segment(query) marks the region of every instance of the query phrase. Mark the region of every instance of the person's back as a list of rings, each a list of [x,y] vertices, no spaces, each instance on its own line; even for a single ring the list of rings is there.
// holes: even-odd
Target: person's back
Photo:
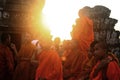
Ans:
[[[78,18],[76,24],[78,25],[75,26],[73,31],[72,32],[72,38],[73,40],[77,40],[79,43],[80,50],[84,51],[84,55],[85,53],[87,56],[87,51],[85,50],[88,50],[91,42],[94,40],[93,24],[93,22],[91,18],[90,19],[90,15],[86,14],[90,12],[91,8],[89,7],[84,7],[84,8],[79,10],[78,14],[80,18]]]
[[[95,60],[93,52],[94,52],[94,47],[97,42],[98,41],[93,41],[90,45],[90,47],[88,51],[88,56],[87,60],[84,61],[81,72],[80,71],[79,79],[81,80],[85,80],[89,79],[89,76],[91,71],[93,67],[96,63],[96,60]]]
[[[31,43],[32,38],[31,37],[30,35],[26,35],[27,39],[25,43],[23,44],[22,45],[17,55],[17,59],[18,63],[15,70],[14,75],[14,80],[31,80],[32,76],[29,76],[32,74],[31,69],[31,60],[33,55],[35,51],[36,46]],[[34,72],[35,74],[35,71]]]
[[[4,33],[1,35],[1,39],[0,50],[0,80],[12,80],[14,69],[14,64],[13,55],[9,47],[8,46],[10,43],[10,35],[6,33]]]
[[[60,58],[56,50],[52,49],[51,48],[51,43],[52,45],[51,40],[42,38],[44,40],[39,41],[41,42],[42,51],[39,55],[38,57],[39,61],[39,65],[36,71],[36,79],[34,80],[45,80],[43,79],[48,80],[63,80],[62,67],[62,63]]]
[[[77,42],[73,40],[73,42],[72,40],[69,44],[70,46],[68,50],[66,52],[65,50],[65,54],[64,52],[62,57],[64,57],[63,64],[63,72],[64,80],[72,80],[70,79],[74,80],[78,80],[77,79],[81,71],[82,66],[83,64],[83,60],[86,59],[86,55],[81,51],[79,50],[78,43]]]
[[[39,58],[39,60],[40,62],[36,72],[36,79],[35,80],[43,79],[50,80],[62,80],[62,64],[60,58],[58,54],[55,50],[43,50],[40,55]]]

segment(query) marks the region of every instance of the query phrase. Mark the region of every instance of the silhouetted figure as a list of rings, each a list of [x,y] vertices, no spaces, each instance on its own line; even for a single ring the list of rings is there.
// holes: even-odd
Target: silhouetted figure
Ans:
[[[13,54],[9,47],[8,46],[10,45],[11,39],[10,35],[6,33],[3,33],[1,36],[0,52],[0,80],[12,80],[14,69],[14,61]]]
[[[94,50],[94,55],[97,60],[97,62],[95,66],[94,66],[90,75],[90,80],[120,80],[120,75],[119,77],[120,74],[120,70],[119,72],[120,68],[119,70],[118,60],[115,56],[111,54],[111,56],[108,52],[108,47],[106,43],[107,42],[101,41],[99,42],[97,42],[94,48],[95,52]],[[105,59],[106,61],[103,63],[103,62]]]
[[[36,51],[36,46],[32,44],[31,40],[32,42],[32,36],[28,33],[26,33],[25,36],[25,42],[22,44],[20,49],[17,55],[17,62],[18,60],[14,75],[14,80],[34,80],[35,76],[35,72],[36,70],[35,69],[31,69],[32,65],[31,63],[32,57]]]
[[[60,44],[61,42],[60,38],[58,37],[57,37],[53,40],[53,44],[51,48],[57,51],[60,57],[61,57],[62,53]]]
[[[42,50],[39,56],[38,57],[39,61],[39,65],[36,72],[36,79],[34,80],[63,80],[62,68],[62,64],[59,56],[56,50],[52,49],[51,50],[52,41],[51,40],[47,38],[46,40],[46,38],[42,38],[40,41],[41,46]]]

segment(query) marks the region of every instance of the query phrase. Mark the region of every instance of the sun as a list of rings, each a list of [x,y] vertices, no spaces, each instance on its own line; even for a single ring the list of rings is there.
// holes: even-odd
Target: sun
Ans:
[[[71,39],[70,32],[71,32],[73,23],[75,23],[75,19],[78,17],[78,13],[79,9],[83,8],[84,6],[88,6],[92,7],[96,5],[103,5],[109,7],[113,10],[115,10],[112,12],[116,12],[115,9],[117,7],[113,7],[109,1],[105,0],[107,1],[102,1],[101,3],[101,0],[46,0],[45,3],[45,7],[44,5],[43,11],[42,11],[45,17],[45,24],[49,27],[51,31],[51,35],[54,37],[52,38],[59,37],[63,40],[66,39]],[[112,14],[110,15],[114,17],[119,16],[117,15],[113,15],[116,13]],[[116,29],[120,30],[119,26],[118,29],[116,26]]]
[[[70,33],[72,29],[72,25],[74,24],[75,20],[78,16],[77,14],[79,9],[80,8],[76,8],[76,4],[78,3],[73,0],[46,0],[46,1],[45,5],[43,9],[43,13],[45,18],[45,22],[50,29],[51,31],[51,36],[52,34],[53,38],[58,37],[60,37],[61,40],[71,39]]]

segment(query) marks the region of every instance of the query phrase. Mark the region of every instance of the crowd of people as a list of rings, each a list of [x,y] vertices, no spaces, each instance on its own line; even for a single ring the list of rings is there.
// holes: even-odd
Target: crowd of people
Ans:
[[[78,42],[74,40],[65,40],[61,46],[60,44],[60,40],[59,38],[55,38],[57,39],[53,41],[52,40],[47,38],[42,38],[41,40],[35,41],[37,42],[33,44],[33,39],[30,34],[27,33],[25,37],[26,38],[19,51],[17,51],[15,45],[12,43],[10,43],[10,35],[6,33],[4,33],[1,35],[0,54],[0,80],[120,80],[120,71],[119,62],[116,56],[109,51],[108,48],[107,44],[103,41],[95,41],[91,42],[89,49],[87,50],[88,52],[87,56],[82,52],[85,52],[80,50]]]
[[[64,40],[61,46],[60,44],[60,40],[61,39],[57,38],[53,41],[52,42],[51,37],[48,37],[43,35],[37,34],[38,35],[33,37],[34,33],[27,33],[25,34],[23,43],[21,43],[21,48],[17,51],[15,46],[12,42],[11,44],[11,39],[10,34],[6,33],[1,34],[0,55],[0,80],[120,80],[120,68],[118,58],[113,54],[111,52],[108,48],[108,46],[106,42],[101,40],[102,41],[94,41],[93,23],[89,16],[89,14],[85,13],[89,10],[88,6],[85,11],[79,11],[79,14],[81,18],[77,19],[77,21],[80,26],[76,25],[73,27],[73,31],[71,33],[72,40]],[[36,43],[32,40],[37,39]]]

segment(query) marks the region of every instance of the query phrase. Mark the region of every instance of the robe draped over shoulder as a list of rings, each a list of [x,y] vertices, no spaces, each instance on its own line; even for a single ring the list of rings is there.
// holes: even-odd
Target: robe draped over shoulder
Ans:
[[[34,80],[39,80],[41,78],[45,78],[47,80],[63,80],[62,67],[61,59],[60,58],[58,54],[55,50],[51,50],[47,49],[49,50],[43,50],[39,56],[39,65],[36,72],[36,79]]]
[[[8,47],[1,44],[0,45],[0,80],[12,80],[12,78],[14,70],[14,64],[15,66],[14,61],[13,54],[12,53]]]
[[[18,58],[18,63],[15,70],[14,75],[14,80],[31,80],[31,74],[34,72],[31,72],[31,65],[30,61],[34,52],[35,48],[36,48],[33,44],[29,43],[27,44],[23,44],[20,49],[17,56],[18,57],[17,60]]]

